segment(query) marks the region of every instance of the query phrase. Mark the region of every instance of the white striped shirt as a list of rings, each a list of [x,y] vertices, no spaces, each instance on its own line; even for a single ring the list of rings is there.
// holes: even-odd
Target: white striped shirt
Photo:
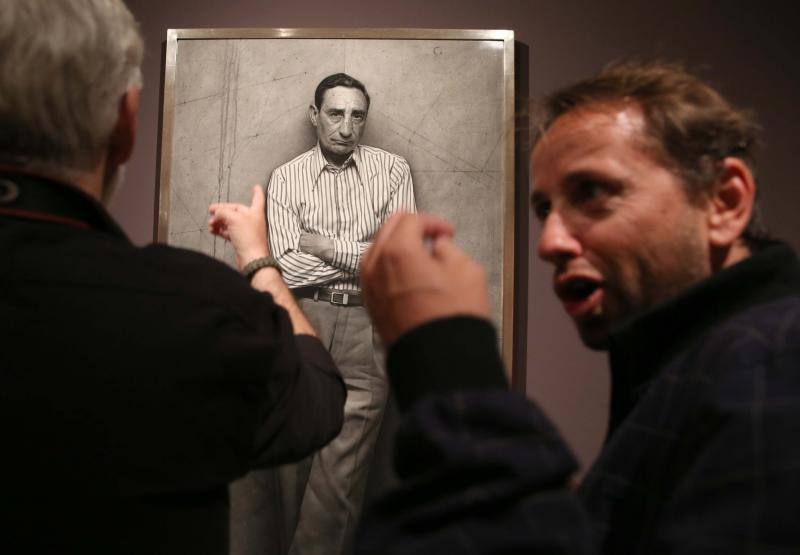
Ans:
[[[329,164],[317,144],[315,147],[274,170],[270,176],[267,192],[267,210],[270,250],[281,266],[284,280],[290,288],[323,284],[327,287],[343,290],[360,290],[358,279],[358,262],[382,223],[397,210],[416,211],[412,180],[409,166],[404,158],[375,147],[358,145],[341,170]],[[333,239],[334,255],[330,264],[313,255],[300,251],[298,246],[301,233],[315,234]]]

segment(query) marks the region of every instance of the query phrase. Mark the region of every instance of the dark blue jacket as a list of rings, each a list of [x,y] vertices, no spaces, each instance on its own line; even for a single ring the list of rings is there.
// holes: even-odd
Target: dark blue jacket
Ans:
[[[604,448],[576,493],[567,484],[577,465],[565,444],[534,403],[515,393],[504,391],[505,380],[492,329],[482,321],[466,318],[443,319],[412,331],[394,345],[389,356],[389,372],[405,419],[397,440],[396,465],[403,482],[370,510],[362,523],[358,554],[431,553],[480,553],[733,554],[740,553],[779,554],[800,552],[800,264],[790,248],[777,244],[716,275],[624,327],[613,338],[611,347],[612,397],[609,433]]]

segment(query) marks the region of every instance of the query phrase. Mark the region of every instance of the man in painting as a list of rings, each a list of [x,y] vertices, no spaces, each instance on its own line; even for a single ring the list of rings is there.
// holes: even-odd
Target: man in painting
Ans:
[[[387,386],[381,349],[362,301],[358,266],[378,227],[395,211],[415,211],[413,185],[408,163],[401,157],[378,148],[359,144],[367,123],[370,99],[364,84],[349,75],[338,73],[324,78],[317,87],[308,114],[317,136],[317,145],[272,172],[267,191],[270,250],[278,259],[284,278],[341,371],[347,387],[343,432],[309,461],[280,471],[286,496],[287,534],[291,539],[291,554],[318,553],[329,555],[348,552],[360,513],[370,464],[387,397]]]
[[[269,258],[262,191],[256,189],[252,207],[214,206],[211,229],[232,240],[247,278],[205,255],[161,245],[134,247],[104,208],[134,145],[143,45],[135,20],[121,0],[0,0],[0,339],[0,433],[3,443],[0,506],[0,553],[165,553],[222,554],[228,552],[228,484],[254,467],[272,466],[300,459],[328,442],[340,430],[345,389],[337,370]]]
[[[568,486],[577,464],[562,439],[533,402],[508,391],[488,314],[483,270],[452,243],[452,226],[433,217],[397,215],[384,225],[362,264],[362,284],[371,315],[388,348],[388,374],[405,421],[397,435],[396,464],[402,483],[375,506],[364,521],[356,552],[373,554],[408,553],[792,553],[800,543],[800,479],[800,371],[800,262],[788,245],[767,238],[755,216],[754,150],[759,131],[750,114],[732,107],[718,92],[678,67],[662,64],[620,64],[547,97],[532,160],[533,179],[532,208],[541,225],[537,254],[554,267],[553,289],[588,347],[609,351],[612,380],[609,432],[603,450],[576,492]]]

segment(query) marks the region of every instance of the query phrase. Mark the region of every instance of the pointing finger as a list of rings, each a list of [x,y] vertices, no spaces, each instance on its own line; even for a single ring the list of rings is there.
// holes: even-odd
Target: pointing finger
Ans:
[[[263,212],[265,205],[265,199],[264,192],[260,184],[257,184],[252,187],[253,194],[251,204],[251,209]]]

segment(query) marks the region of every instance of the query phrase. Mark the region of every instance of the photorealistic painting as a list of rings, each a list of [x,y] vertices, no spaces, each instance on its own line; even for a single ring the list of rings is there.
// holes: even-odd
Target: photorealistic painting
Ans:
[[[514,258],[514,60],[512,31],[227,29],[169,31],[166,52],[161,147],[158,240],[203,252],[235,265],[231,246],[206,232],[207,206],[218,201],[249,202],[251,185],[259,182],[266,190],[270,248],[280,265],[285,279],[334,358],[349,388],[342,433],[312,459],[278,469],[277,474],[255,474],[234,486],[233,513],[257,525],[232,524],[234,553],[311,553],[305,549],[322,541],[330,553],[348,553],[360,509],[388,394],[382,356],[360,296],[358,262],[382,223],[396,210],[433,212],[454,222],[457,242],[486,268],[502,350],[510,369]],[[256,516],[257,499],[280,500],[281,507]],[[255,528],[266,538],[263,546],[252,533]]]
[[[512,31],[352,30],[219,29],[170,31],[167,47],[160,167],[158,241],[194,249],[233,263],[232,250],[222,241],[205,232],[208,204],[220,200],[247,201],[251,184],[267,185],[272,170],[313,147],[317,136],[307,117],[317,83],[328,75],[344,72],[364,82],[371,99],[368,122],[360,142],[403,157],[410,166],[417,209],[446,217],[455,224],[458,243],[487,268],[495,317],[507,361],[512,349],[504,337],[511,322],[510,290],[513,267],[513,158],[514,154],[513,39]]]

